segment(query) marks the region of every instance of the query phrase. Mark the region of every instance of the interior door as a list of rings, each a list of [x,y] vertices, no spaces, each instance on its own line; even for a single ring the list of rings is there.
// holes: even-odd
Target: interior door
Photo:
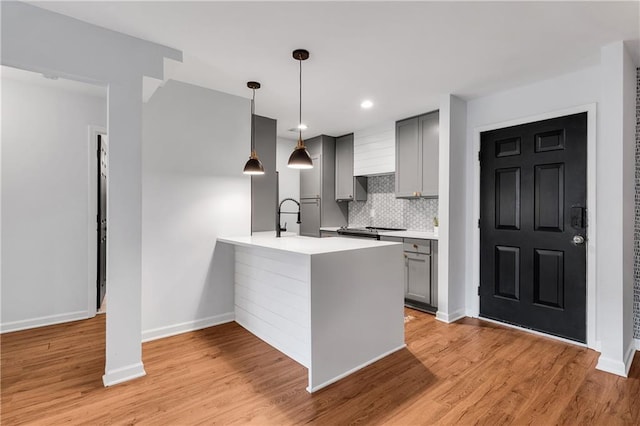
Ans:
[[[97,269],[98,273],[97,282],[97,309],[101,308],[106,292],[106,271],[107,227],[107,186],[108,182],[107,177],[108,166],[107,159],[107,140],[106,135],[98,135],[98,148],[97,152],[98,158],[98,204],[97,209],[98,213],[97,218],[98,238],[97,261],[98,266]]]
[[[586,342],[586,202],[587,114],[572,115],[481,133],[481,180],[480,261],[481,268],[480,295],[480,312],[482,316],[582,342]]]

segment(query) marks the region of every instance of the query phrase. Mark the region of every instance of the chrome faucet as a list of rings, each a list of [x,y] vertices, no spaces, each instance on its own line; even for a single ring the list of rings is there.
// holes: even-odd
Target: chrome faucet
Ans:
[[[284,227],[281,227],[280,223],[281,219],[281,214],[297,214],[297,224],[301,224],[300,211],[300,203],[296,200],[292,198],[284,198],[279,204],[276,215],[276,237],[281,237],[281,231],[287,231],[286,226],[286,221]],[[297,204],[298,208],[298,212],[282,212],[281,207],[285,201],[291,201]]]

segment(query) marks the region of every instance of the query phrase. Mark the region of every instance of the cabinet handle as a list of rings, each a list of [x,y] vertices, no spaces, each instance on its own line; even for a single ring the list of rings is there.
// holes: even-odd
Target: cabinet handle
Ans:
[[[413,246],[415,249],[419,249],[418,248],[417,244],[413,244]]]

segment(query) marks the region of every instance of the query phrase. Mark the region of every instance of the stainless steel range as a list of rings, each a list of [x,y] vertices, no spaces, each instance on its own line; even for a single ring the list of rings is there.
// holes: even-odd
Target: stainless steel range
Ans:
[[[362,238],[370,238],[379,240],[380,236],[379,232],[386,231],[404,231],[407,229],[401,228],[373,227],[342,227],[337,230],[338,235],[345,237]]]

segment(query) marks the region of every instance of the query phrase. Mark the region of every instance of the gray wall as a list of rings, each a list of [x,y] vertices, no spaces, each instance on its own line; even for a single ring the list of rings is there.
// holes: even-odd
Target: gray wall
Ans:
[[[396,199],[395,194],[395,174],[372,176],[368,178],[368,195],[367,202],[349,201],[349,226],[372,226],[405,228],[413,230],[433,230],[433,219],[438,213],[438,199]],[[373,209],[375,217],[370,217]]]

